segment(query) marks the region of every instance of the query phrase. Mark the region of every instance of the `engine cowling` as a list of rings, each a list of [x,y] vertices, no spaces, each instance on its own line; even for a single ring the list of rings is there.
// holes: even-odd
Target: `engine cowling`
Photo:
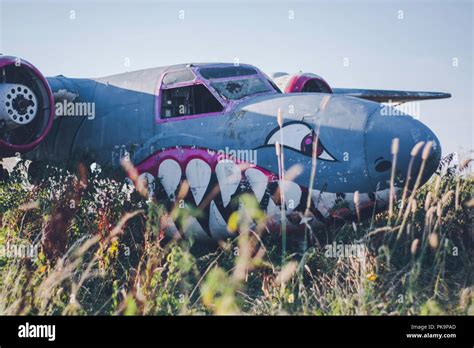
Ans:
[[[321,77],[315,74],[311,73],[302,73],[290,75],[285,73],[277,73],[273,75],[273,80],[281,90],[282,92],[287,93],[327,93],[332,94],[333,92],[331,88],[327,82]]]
[[[43,141],[52,126],[54,118],[54,98],[50,87],[44,76],[31,64],[23,59],[7,56],[0,56],[0,158],[15,156],[18,153],[25,153],[31,151]]]

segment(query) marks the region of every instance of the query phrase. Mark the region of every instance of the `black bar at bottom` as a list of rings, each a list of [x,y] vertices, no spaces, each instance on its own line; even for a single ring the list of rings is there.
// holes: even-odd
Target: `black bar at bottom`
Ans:
[[[57,316],[43,317],[25,317],[5,316],[0,318],[0,344],[1,348],[13,345],[45,345],[97,344],[104,345],[129,344],[135,346],[148,343],[162,344],[195,344],[217,345],[230,344],[287,345],[291,347],[301,344],[359,344],[368,345],[398,344],[466,346],[472,347],[474,342],[474,317],[433,316],[421,317],[371,317],[363,316],[311,317],[293,317],[287,316],[271,317],[249,316],[205,316],[147,317],[61,317]],[[54,325],[54,340],[52,340],[52,327],[38,327],[34,325]],[[48,337],[30,337],[41,334]]]

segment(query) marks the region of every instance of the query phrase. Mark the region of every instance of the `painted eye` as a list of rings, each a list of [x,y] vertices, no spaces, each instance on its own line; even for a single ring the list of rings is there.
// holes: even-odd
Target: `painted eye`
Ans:
[[[312,156],[313,146],[314,141],[316,141],[316,138],[314,132],[311,132],[303,138],[301,145],[301,152],[305,154],[305,155]],[[322,154],[323,150],[322,146],[321,146],[319,140],[318,142],[316,152],[317,157],[318,157]]]
[[[287,147],[290,147],[308,156],[312,157],[313,145],[314,141],[316,141],[316,136],[313,130],[305,124],[300,122],[295,122],[284,125],[282,129],[276,129],[269,137],[266,144],[275,144],[277,141]],[[318,141],[316,152],[317,158],[328,161],[336,161],[335,158],[328,153],[320,141]]]

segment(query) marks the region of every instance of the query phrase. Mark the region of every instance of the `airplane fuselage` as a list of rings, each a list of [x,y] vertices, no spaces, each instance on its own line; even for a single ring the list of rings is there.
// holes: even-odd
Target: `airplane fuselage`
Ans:
[[[59,76],[47,79],[55,99],[56,119],[47,137],[27,158],[58,163],[74,159],[118,168],[123,157],[128,157],[144,177],[170,201],[175,201],[180,186],[185,180],[190,186],[185,205],[198,207],[205,212],[204,217],[194,218],[185,229],[200,239],[220,239],[230,235],[227,225],[228,218],[239,206],[232,203],[242,192],[253,195],[267,214],[278,226],[282,197],[290,225],[298,230],[304,212],[310,211],[314,219],[324,220],[335,216],[355,214],[354,193],[358,195],[357,209],[368,210],[383,209],[387,204],[392,161],[391,144],[394,138],[399,138],[399,150],[397,154],[397,175],[406,175],[411,158],[410,152],[416,143],[432,141],[433,146],[426,167],[423,181],[427,180],[437,167],[441,151],[437,138],[425,125],[407,115],[394,114],[387,116],[382,104],[362,99],[328,93],[300,93],[282,94],[269,78],[257,69],[248,65],[234,66],[230,64],[199,64],[142,70],[96,79],[72,79]],[[167,231],[172,235],[184,228],[171,223]],[[412,166],[415,172],[421,163],[419,157]],[[285,174],[294,172],[290,180],[285,180]],[[312,169],[316,167],[313,182]],[[282,150],[277,156],[276,147]]]

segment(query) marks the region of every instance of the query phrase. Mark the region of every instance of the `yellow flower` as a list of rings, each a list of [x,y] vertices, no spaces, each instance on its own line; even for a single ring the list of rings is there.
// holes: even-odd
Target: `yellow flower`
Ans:
[[[290,294],[287,299],[288,303],[290,303],[290,304],[294,303],[294,294]]]
[[[370,281],[375,281],[377,279],[377,275],[373,273],[371,273],[367,275],[367,279]]]
[[[47,265],[44,265],[40,267],[39,271],[40,273],[44,273],[45,272],[47,267],[45,266]]]
[[[233,212],[229,218],[227,228],[228,226],[228,230],[232,232],[236,232],[238,227],[238,218],[239,220],[238,212],[236,211],[234,212]]]

